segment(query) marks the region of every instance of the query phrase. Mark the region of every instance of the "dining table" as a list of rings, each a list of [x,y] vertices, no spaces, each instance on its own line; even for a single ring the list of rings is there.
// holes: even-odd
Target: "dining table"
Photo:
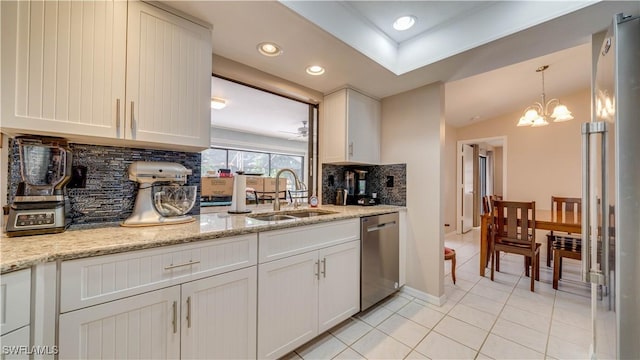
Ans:
[[[557,215],[550,210],[536,209],[535,214],[535,226],[536,230],[560,231],[575,234],[581,234],[581,226],[580,217],[575,221],[571,219],[560,220]],[[484,276],[488,261],[490,237],[491,235],[488,229],[488,226],[491,221],[491,213],[486,213],[481,216],[481,233],[480,256],[479,268],[480,272],[480,276]]]

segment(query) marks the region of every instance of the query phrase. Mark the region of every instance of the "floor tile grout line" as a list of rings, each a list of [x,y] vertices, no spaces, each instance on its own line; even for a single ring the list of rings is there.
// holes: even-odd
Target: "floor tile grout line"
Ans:
[[[558,297],[557,290],[554,295],[554,300],[551,313],[551,318],[549,323],[549,327],[547,335],[547,339],[545,349],[545,358],[548,356],[549,344],[551,337],[551,333],[553,325],[553,316],[555,312],[556,300],[557,302]]]
[[[502,306],[501,310],[500,311],[496,316],[496,318],[488,331],[486,336],[479,348],[478,353],[476,356],[476,359],[483,348],[488,338],[492,333],[492,331],[499,319],[504,310],[505,306],[506,308],[507,303],[513,294],[517,286],[517,285],[522,278],[523,274],[521,274],[518,280],[515,285],[512,289],[506,301]]]

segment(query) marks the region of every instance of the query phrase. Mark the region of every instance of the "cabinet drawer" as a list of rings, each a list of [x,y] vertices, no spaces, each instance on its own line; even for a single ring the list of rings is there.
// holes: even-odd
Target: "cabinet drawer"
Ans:
[[[257,234],[248,235],[131,252],[63,262],[61,268],[61,313],[65,312],[176,284],[255,265],[257,261]]]
[[[286,229],[259,233],[260,244],[259,255],[259,262],[262,263],[310,251],[319,249],[324,247],[359,239],[360,235],[360,223],[359,219],[349,219],[349,220],[330,222],[314,225],[290,228]]]
[[[1,295],[0,300],[0,329],[2,335],[29,324],[30,320],[31,277],[31,269],[27,269],[19,271],[13,272],[1,275],[0,280]]]

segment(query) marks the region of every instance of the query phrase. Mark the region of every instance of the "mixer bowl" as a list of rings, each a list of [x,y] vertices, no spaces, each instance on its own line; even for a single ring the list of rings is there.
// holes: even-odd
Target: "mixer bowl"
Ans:
[[[194,206],[197,194],[197,186],[183,186],[175,184],[173,185],[156,185],[152,186],[152,193],[153,205],[156,211],[161,215],[165,217],[178,216],[184,215],[190,211]]]

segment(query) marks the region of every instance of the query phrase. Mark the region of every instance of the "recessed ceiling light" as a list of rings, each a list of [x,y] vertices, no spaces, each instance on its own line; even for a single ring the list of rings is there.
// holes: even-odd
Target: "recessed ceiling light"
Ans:
[[[399,31],[403,31],[408,29],[412,27],[415,23],[416,19],[416,17],[409,15],[405,16],[402,16],[396,19],[393,24],[393,28]]]
[[[211,108],[214,109],[219,110],[224,108],[225,106],[226,108],[226,100],[221,98],[216,97],[212,97],[211,100]]]
[[[311,65],[306,68],[306,72],[311,75],[320,75],[324,74],[325,70],[322,66],[316,65]]]
[[[279,45],[276,44],[271,42],[264,42],[257,45],[257,48],[260,53],[266,56],[268,56],[272,57],[279,56],[283,52]]]

